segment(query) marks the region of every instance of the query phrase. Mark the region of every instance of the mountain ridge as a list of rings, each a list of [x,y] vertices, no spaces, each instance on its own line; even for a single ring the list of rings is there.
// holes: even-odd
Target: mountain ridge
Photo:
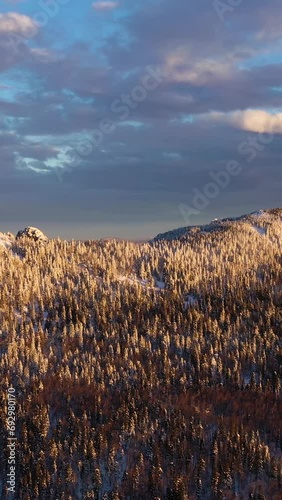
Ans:
[[[143,239],[138,241],[129,239],[122,239],[114,237],[89,239],[90,238],[73,240],[78,241],[85,241],[83,242],[98,241],[104,242],[111,241],[125,241],[134,243],[138,245],[157,242],[163,240],[175,240],[184,241],[189,237],[201,234],[205,234],[215,232],[222,232],[238,228],[247,227],[254,229],[261,234],[266,234],[267,227],[278,221],[282,223],[282,208],[278,207],[269,209],[262,209],[243,215],[232,217],[226,217],[219,219],[216,218],[207,223],[195,225],[183,226],[160,233],[148,240]],[[55,238],[49,238],[37,227],[28,226],[23,229],[18,231],[15,235],[10,232],[0,232],[0,246],[8,248],[18,240],[26,238],[35,242],[46,242],[50,239]]]
[[[241,228],[243,224],[247,225],[251,228],[262,234],[266,234],[267,227],[280,220],[282,223],[282,208],[277,207],[270,209],[260,210],[239,216],[233,217],[228,217],[220,219],[215,219],[206,224],[186,226],[177,228],[163,233],[160,233],[150,241],[154,243],[163,240],[177,240],[184,241],[188,238],[197,234],[202,234],[214,232],[221,232],[236,228]]]

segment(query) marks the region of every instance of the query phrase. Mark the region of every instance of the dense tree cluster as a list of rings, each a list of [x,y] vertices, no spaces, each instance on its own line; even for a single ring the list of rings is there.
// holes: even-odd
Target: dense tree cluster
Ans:
[[[184,239],[141,244],[117,241],[61,241],[35,242],[24,236],[7,248],[0,248],[0,362],[1,384],[0,425],[0,496],[7,499],[7,387],[14,386],[17,399],[17,498],[25,500],[34,499],[165,499],[170,500],[281,499],[282,483],[282,427],[281,423],[282,325],[282,227],[280,217],[258,228],[244,221],[232,224],[224,231],[192,231]]]

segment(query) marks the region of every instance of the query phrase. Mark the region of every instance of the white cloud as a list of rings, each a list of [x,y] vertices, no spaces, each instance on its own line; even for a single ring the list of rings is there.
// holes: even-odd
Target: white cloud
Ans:
[[[119,3],[114,1],[98,1],[93,3],[93,8],[98,11],[103,11],[112,10],[118,7]]]
[[[215,122],[228,124],[240,129],[252,132],[263,133],[273,133],[282,134],[282,113],[273,114],[263,110],[248,109],[244,111],[239,110],[231,113],[213,112],[203,115],[202,114],[202,119]]]
[[[274,114],[269,113],[263,110],[248,110],[241,112],[237,113],[234,118],[235,124],[237,123],[240,128],[251,131],[262,133],[267,133],[271,132],[276,133],[282,133],[282,113]]]
[[[13,12],[11,12],[4,14],[0,14],[0,34],[11,34],[15,33],[24,37],[31,38],[38,30],[38,29],[32,19],[28,16]]]

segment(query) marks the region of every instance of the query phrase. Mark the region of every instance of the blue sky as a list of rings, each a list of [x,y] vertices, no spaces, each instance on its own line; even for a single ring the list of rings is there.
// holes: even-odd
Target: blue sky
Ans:
[[[116,237],[142,239],[174,227],[205,222],[211,219],[281,205],[282,63],[282,7],[280,1],[244,0],[233,8],[228,1],[190,0],[96,1],[54,0],[2,0],[0,11],[0,231],[15,231],[25,225],[37,225],[51,236],[82,238]],[[230,160],[240,164],[240,173],[232,175],[224,187],[217,186],[213,197],[209,187],[214,174],[225,171]],[[200,208],[195,192],[205,200]]]

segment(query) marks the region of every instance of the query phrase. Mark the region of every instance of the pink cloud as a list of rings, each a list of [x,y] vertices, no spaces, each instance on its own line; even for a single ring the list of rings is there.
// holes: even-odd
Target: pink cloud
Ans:
[[[112,10],[118,7],[119,3],[115,1],[98,1],[93,3],[93,8],[98,11],[103,11]]]
[[[23,36],[28,38],[34,36],[38,30],[38,29],[30,17],[14,12],[10,12],[5,14],[0,14],[0,34],[6,34],[17,33]]]
[[[239,110],[225,113],[223,112],[215,112],[215,111],[202,115],[202,119],[206,120],[231,125],[242,130],[264,134],[274,133],[277,134],[282,134],[282,113],[273,114],[264,110],[256,109],[248,109],[246,110]]]

